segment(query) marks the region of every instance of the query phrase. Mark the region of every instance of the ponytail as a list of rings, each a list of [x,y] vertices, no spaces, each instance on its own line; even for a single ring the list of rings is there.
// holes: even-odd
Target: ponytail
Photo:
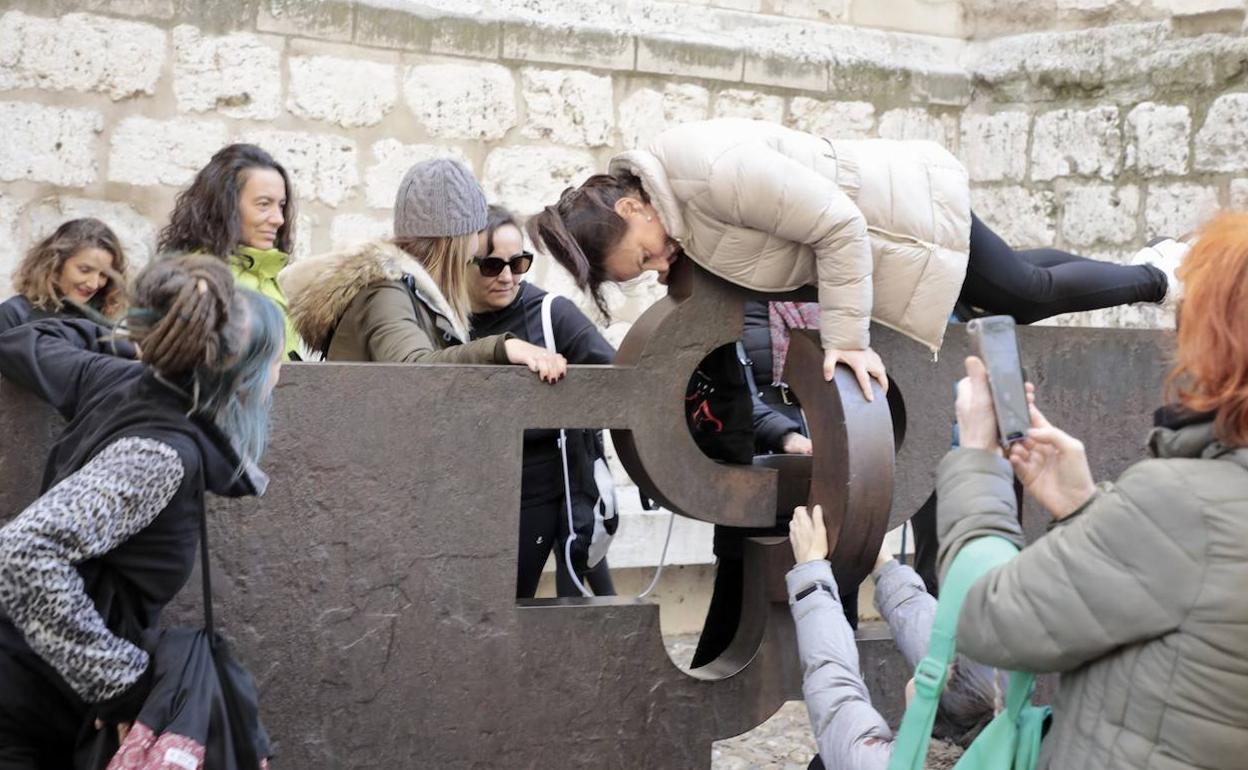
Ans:
[[[610,317],[600,287],[608,278],[605,265],[607,256],[624,236],[628,228],[627,222],[615,210],[614,206],[623,197],[634,197],[647,204],[649,200],[639,178],[628,172],[593,175],[577,188],[567,187],[556,204],[548,206],[528,220],[527,230],[531,240],[550,255],[574,277],[578,288],[587,290],[604,316]]]

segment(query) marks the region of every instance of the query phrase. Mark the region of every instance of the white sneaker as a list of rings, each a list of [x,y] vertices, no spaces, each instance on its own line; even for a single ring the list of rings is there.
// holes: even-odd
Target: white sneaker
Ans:
[[[1160,304],[1168,309],[1175,308],[1182,293],[1182,286],[1176,275],[1177,269],[1190,249],[1190,244],[1166,236],[1154,239],[1134,255],[1130,261],[1130,265],[1151,265],[1163,272],[1167,279],[1167,293]]]

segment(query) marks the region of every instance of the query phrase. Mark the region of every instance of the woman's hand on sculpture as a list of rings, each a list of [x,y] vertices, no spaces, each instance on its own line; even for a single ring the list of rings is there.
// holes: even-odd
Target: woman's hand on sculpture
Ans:
[[[1033,385],[1027,384],[1028,400],[1032,426],[1026,439],[1013,445],[1010,450],[1009,459],[1017,475],[1028,493],[1057,519],[1062,519],[1081,507],[1093,496],[1096,490],[1083,443],[1051,424],[1035,405]]]
[[[506,340],[504,344],[508,359],[511,364],[527,366],[531,371],[537,374],[542,381],[553,384],[565,376],[567,368],[567,361],[563,356],[519,339],[514,338]]]
[[[783,437],[782,444],[783,452],[787,454],[795,454],[810,455],[813,451],[813,445],[810,439],[797,432],[789,432]]]
[[[872,378],[878,381],[882,389],[887,393],[888,383],[885,367],[879,355],[869,347],[862,350],[843,350],[831,349],[825,350],[824,367],[824,377],[828,382],[833,379],[837,362],[846,364],[854,373],[867,401],[873,401],[874,397],[870,382]]]
[[[821,506],[815,505],[812,514],[808,514],[806,506],[798,506],[795,510],[789,526],[789,537],[796,563],[800,564],[827,558],[828,554],[827,536]]]

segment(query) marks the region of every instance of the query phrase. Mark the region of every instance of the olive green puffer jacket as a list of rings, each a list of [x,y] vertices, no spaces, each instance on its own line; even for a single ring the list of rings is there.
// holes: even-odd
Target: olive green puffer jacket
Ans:
[[[1039,767],[1057,770],[1241,770],[1248,767],[1248,449],[1230,449],[1215,440],[1210,422],[1174,430],[1157,429],[1150,443],[1155,458],[1137,463],[1009,563],[988,574],[972,587],[959,620],[958,651],[991,666],[1061,673],[1052,726],[1045,739]],[[983,450],[957,449],[945,456],[938,473],[941,574],[964,544],[982,535],[1002,535],[1022,544],[1008,462]]]

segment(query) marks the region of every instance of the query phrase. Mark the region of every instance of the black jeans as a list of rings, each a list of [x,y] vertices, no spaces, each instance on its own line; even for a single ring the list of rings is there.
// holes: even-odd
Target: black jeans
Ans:
[[[546,562],[557,542],[560,529],[560,517],[566,515],[566,510],[562,497],[551,501],[535,504],[522,504],[520,519],[520,531],[517,570],[517,598],[534,598]],[[596,596],[616,595],[605,557],[581,579]],[[558,597],[577,597],[582,595],[569,576],[563,552],[557,552],[555,556],[556,566],[556,588]]]
[[[1160,302],[1167,292],[1167,279],[1162,271],[1150,265],[1129,266],[1088,259],[1054,249],[1014,250],[972,213],[969,260],[966,278],[961,291],[960,301],[993,314],[1011,315],[1018,324],[1028,324],[1060,314],[1098,309],[1139,302]]]

